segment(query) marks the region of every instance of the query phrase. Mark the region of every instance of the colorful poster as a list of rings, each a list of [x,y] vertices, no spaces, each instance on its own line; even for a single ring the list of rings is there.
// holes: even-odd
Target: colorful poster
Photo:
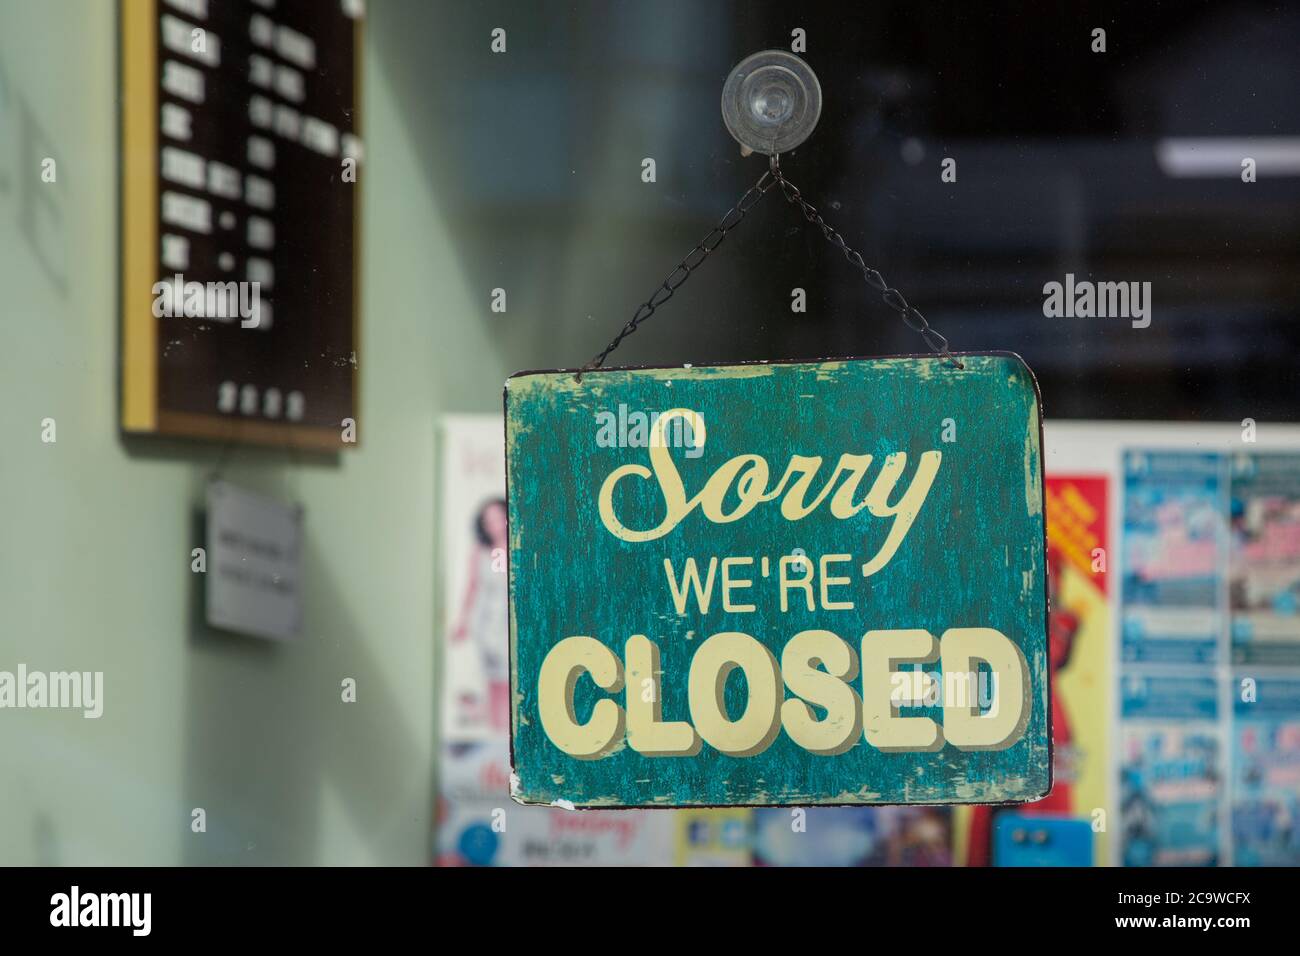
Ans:
[[[751,865],[753,848],[753,815],[751,810],[744,808],[701,809],[691,808],[670,812],[677,825],[678,843],[675,863],[679,866],[704,867],[730,867]]]
[[[456,866],[492,866],[666,865],[672,862],[673,821],[670,814],[652,811],[585,811],[519,806],[509,798],[508,738],[497,737],[487,741],[444,745],[442,752],[436,847],[436,864]]]
[[[1232,458],[1230,486],[1231,524],[1230,597],[1232,659],[1235,664],[1300,665],[1300,454],[1238,454]]]
[[[1213,677],[1175,678],[1160,676],[1128,676],[1123,681],[1120,782],[1121,840],[1122,863],[1131,866],[1213,866],[1220,862],[1220,807],[1223,791],[1221,731],[1217,723],[1217,682]]]
[[[1260,679],[1250,686],[1237,679],[1234,709],[1232,791],[1233,864],[1243,866],[1300,866],[1300,679],[1287,679]]]
[[[952,866],[951,808],[891,806],[793,809],[762,809],[754,811],[755,825],[754,862],[763,866],[813,866],[836,867],[899,866]]]
[[[456,743],[508,737],[508,595],[507,590],[505,481],[502,426],[495,416],[447,416],[442,423],[442,479],[439,529],[444,586],[442,594],[444,639],[441,650],[441,741]]]
[[[1046,488],[1049,588],[1049,664],[1053,690],[1051,703],[1054,744],[1054,788],[1048,797],[1021,807],[977,807],[959,817],[966,836],[965,864],[979,866],[992,864],[995,835],[1000,818],[1009,813],[1073,818],[1084,822],[1091,835],[1095,809],[1105,805],[1107,765],[1107,661],[1111,631],[1108,577],[1108,478],[1101,476],[1047,476]],[[1107,847],[1097,839],[1093,858],[1100,866],[1107,862]]]
[[[444,616],[441,661],[441,726],[434,856],[438,865],[550,866],[599,865],[664,865],[672,863],[675,821],[663,811],[576,811],[543,807],[522,807],[511,801],[508,724],[508,641],[503,429],[500,416],[451,416],[443,421],[441,511]]]
[[[1223,584],[1226,561],[1226,536],[1221,455],[1207,453],[1129,450],[1125,455],[1125,503],[1123,521],[1122,658],[1125,663],[1216,663],[1224,610]]]

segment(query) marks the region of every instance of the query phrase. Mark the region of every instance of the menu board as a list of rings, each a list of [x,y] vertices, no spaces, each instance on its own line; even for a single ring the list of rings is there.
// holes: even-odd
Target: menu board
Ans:
[[[335,450],[355,442],[358,290],[355,252],[362,153],[358,119],[361,3],[356,0],[253,0],[243,3],[206,0],[126,0],[121,4],[122,138],[121,424],[125,431]]]

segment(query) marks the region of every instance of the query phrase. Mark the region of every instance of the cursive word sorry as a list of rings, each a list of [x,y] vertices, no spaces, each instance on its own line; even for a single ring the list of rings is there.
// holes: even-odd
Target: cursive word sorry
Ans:
[[[792,455],[781,478],[769,489],[770,471],[766,458],[755,454],[739,454],[718,467],[699,492],[689,498],[663,435],[672,420],[682,418],[689,424],[698,449],[703,447],[708,437],[702,415],[689,409],[676,408],[659,415],[649,447],[650,468],[634,463],[621,466],[608,473],[599,491],[598,508],[602,522],[611,534],[630,543],[653,540],[668,534],[697,507],[711,523],[731,523],[744,517],[760,504],[782,498],[779,511],[787,521],[797,521],[809,515],[830,498],[829,511],[838,519],[848,519],[865,509],[875,517],[893,519],[880,550],[862,566],[864,577],[878,572],[889,562],[910,530],[935,480],[943,454],[937,450],[924,451],[920,456],[913,477],[895,503],[889,497],[898,484],[908,461],[905,451],[888,454],[865,496],[858,497],[859,490],[872,464],[874,456],[845,453],[813,499],[808,498],[823,463],[821,456]],[[657,526],[639,530],[626,526],[614,511],[614,492],[619,482],[628,477],[656,481],[667,511]],[[723,504],[733,487],[739,502],[728,512]]]

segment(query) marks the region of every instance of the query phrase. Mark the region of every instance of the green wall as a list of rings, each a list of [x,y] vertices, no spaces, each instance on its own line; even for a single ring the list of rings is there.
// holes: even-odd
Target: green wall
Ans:
[[[116,4],[106,0],[0,0],[0,515],[0,669],[103,671],[105,711],[97,721],[63,710],[0,710],[0,864],[422,863],[427,860],[433,801],[437,595],[437,423],[444,412],[500,412],[502,383],[516,369],[579,365],[599,348],[734,198],[730,186],[698,212],[684,202],[691,168],[669,159],[695,148],[630,120],[628,96],[667,95],[681,70],[632,65],[608,91],[574,86],[569,49],[585,15],[510,4],[466,5],[455,0],[369,0],[365,36],[363,89],[362,324],[358,450],[324,458],[175,441],[122,440],[117,427],[118,221]],[[306,508],[305,626],[297,644],[282,645],[208,631],[198,618],[199,577],[188,570],[205,483],[218,465],[229,480],[302,502]],[[737,305],[741,260],[733,258],[618,353],[619,362],[707,361],[751,312]],[[660,21],[648,7],[634,30],[675,63],[695,63],[690,21]],[[573,136],[553,102],[581,104],[610,134],[595,140]],[[489,52],[489,29],[505,22],[512,32],[508,57]],[[649,153],[664,160],[659,186],[640,183],[640,160]],[[491,289],[507,288],[508,313],[490,312]],[[358,702],[341,702],[340,681],[357,679]],[[41,183],[41,159],[57,161],[57,182]],[[207,833],[190,832],[194,807],[207,812]],[[57,443],[40,441],[45,418],[56,420]],[[538,82],[549,84],[548,100],[531,96]]]
[[[514,365],[489,336],[487,294],[465,288],[432,181],[408,124],[419,121],[392,86],[432,81],[434,63],[396,61],[384,48],[401,29],[410,4],[370,3],[364,82],[363,328],[360,355],[360,450],[336,457],[293,460],[285,453],[234,449],[222,469],[234,481],[302,502],[306,507],[305,626],[298,643],[282,645],[207,631],[197,618],[197,577],[189,571],[195,512],[221,449],[183,442],[122,442],[116,420],[118,289],[116,91],[116,5],[105,0],[0,0],[0,283],[4,337],[0,355],[0,669],[104,671],[104,715],[97,721],[61,710],[0,710],[0,864],[353,863],[419,864],[426,860],[432,804],[434,686],[436,422],[443,410],[498,410],[501,384]],[[40,159],[56,158],[57,182],[41,183]],[[191,833],[191,808],[207,810],[207,833]],[[340,681],[357,679],[358,702],[341,702]],[[41,421],[56,420],[57,443],[41,442]]]

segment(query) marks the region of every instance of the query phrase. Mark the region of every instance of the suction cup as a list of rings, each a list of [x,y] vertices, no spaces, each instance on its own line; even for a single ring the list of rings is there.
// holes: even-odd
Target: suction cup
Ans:
[[[746,150],[771,155],[787,152],[805,141],[815,128],[821,111],[821,89],[816,76],[808,64],[793,54],[779,50],[769,50],[753,54],[740,62],[729,75],[724,85],[721,104],[724,121],[729,132]]]

